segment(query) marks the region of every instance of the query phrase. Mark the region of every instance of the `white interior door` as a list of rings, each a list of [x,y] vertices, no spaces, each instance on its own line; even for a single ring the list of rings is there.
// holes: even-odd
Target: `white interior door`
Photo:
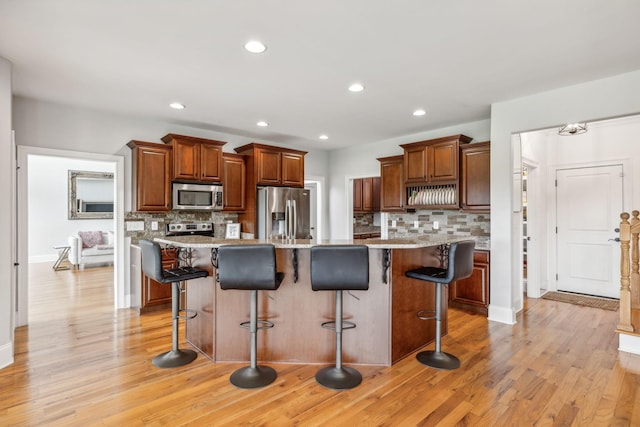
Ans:
[[[614,230],[619,224],[619,215],[623,208],[623,170],[622,165],[603,166],[556,170],[557,183],[556,190],[557,222],[557,286],[558,290],[615,298],[619,298],[619,286],[616,274],[620,256],[618,244],[610,240],[616,236]]]

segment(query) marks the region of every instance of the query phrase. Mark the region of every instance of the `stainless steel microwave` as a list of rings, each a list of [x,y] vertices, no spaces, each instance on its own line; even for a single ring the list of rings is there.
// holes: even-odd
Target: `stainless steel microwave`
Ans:
[[[194,184],[178,183],[172,183],[172,206],[174,210],[222,210],[223,206],[223,185]]]

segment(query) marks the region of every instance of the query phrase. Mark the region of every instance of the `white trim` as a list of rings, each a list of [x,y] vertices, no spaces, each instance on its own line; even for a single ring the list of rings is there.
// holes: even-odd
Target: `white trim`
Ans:
[[[324,215],[325,197],[325,178],[322,176],[305,176],[305,184],[310,183],[315,184],[316,196],[316,229],[314,233],[314,239],[322,239],[325,228],[325,219],[329,215]]]
[[[512,308],[508,307],[500,307],[490,304],[488,308],[488,321],[494,321],[506,324],[516,324],[516,312]]]
[[[640,355],[640,337],[626,334],[622,333],[619,333],[619,345],[618,350],[621,351],[638,355]]]
[[[114,245],[115,249],[114,268],[114,309],[126,308],[130,306],[130,293],[126,288],[125,276],[124,223],[124,155],[112,155],[25,146],[18,145],[18,161],[20,178],[18,182],[18,194],[27,194],[28,188],[28,156],[33,155],[102,161],[115,163],[115,187],[114,210],[115,216]],[[28,321],[28,268],[20,268],[18,274],[18,306],[14,308],[17,314],[16,321],[16,326],[26,325]],[[18,261],[21,266],[28,266],[28,222],[18,222],[18,240],[25,243],[19,247]],[[28,212],[27,197],[22,197],[17,201],[19,212]]]
[[[0,369],[1,369],[14,363],[14,357],[13,342],[10,342],[0,347]]]

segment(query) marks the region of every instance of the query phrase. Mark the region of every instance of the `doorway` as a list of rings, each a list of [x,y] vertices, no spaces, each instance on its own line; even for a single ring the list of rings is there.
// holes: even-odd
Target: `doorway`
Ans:
[[[323,216],[322,213],[322,193],[324,179],[320,177],[310,177],[305,180],[305,189],[310,190],[310,233],[313,239],[319,240],[322,239],[322,230],[323,232],[322,221]]]
[[[556,169],[556,221],[557,273],[556,278],[558,290],[614,298],[619,298],[618,270],[620,255],[619,247],[612,238],[615,237],[614,229],[619,225],[619,215],[623,210],[623,164],[618,164],[562,169]]]
[[[22,326],[28,324],[29,290],[29,274],[28,270],[29,258],[29,236],[30,232],[28,219],[30,215],[28,199],[29,191],[29,158],[33,156],[48,157],[59,159],[69,159],[109,163],[113,166],[115,187],[114,196],[114,214],[113,225],[114,237],[113,290],[114,308],[125,308],[130,306],[130,292],[125,291],[124,267],[124,156],[119,156],[67,151],[63,150],[18,146],[18,176],[16,185],[18,197],[17,203],[18,217],[18,239],[20,243],[18,253],[18,276],[16,307],[16,319],[15,326]],[[62,213],[58,212],[50,215],[66,215],[66,208]],[[63,184],[66,195],[66,179]],[[65,196],[65,207],[67,198]]]

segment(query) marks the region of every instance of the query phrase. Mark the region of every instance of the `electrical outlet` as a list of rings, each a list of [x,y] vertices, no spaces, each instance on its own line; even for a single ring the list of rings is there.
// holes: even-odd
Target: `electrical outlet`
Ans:
[[[144,221],[127,221],[126,224],[126,230],[129,231],[144,231]]]
[[[151,230],[156,231],[158,230],[158,221],[152,221],[151,224]]]
[[[433,228],[434,230],[438,230],[439,228],[439,223],[438,221],[434,221],[433,224]]]
[[[415,220],[414,223],[414,228],[419,228],[419,220]]]
[[[396,220],[392,220],[391,222],[391,226],[393,227],[397,227],[397,222]]]

